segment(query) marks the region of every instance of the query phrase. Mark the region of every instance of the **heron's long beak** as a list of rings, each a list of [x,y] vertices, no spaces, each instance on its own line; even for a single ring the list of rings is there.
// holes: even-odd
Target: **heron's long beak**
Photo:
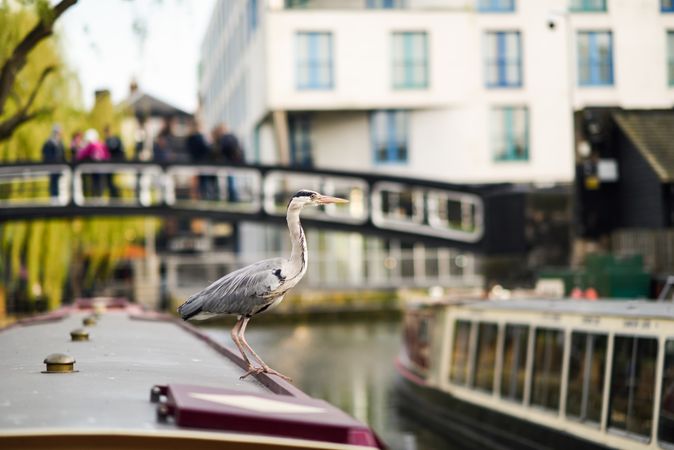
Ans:
[[[349,203],[349,200],[344,199],[336,197],[321,195],[317,200],[318,205],[319,204],[331,204],[335,203],[340,204]]]

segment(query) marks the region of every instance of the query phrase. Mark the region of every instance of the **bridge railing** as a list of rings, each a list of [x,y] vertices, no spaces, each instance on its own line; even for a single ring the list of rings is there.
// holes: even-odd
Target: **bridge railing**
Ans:
[[[73,172],[73,200],[76,205],[85,207],[90,206],[111,206],[144,207],[162,205],[165,200],[164,185],[164,172],[161,166],[156,165],[125,163],[84,163],[76,166]]]
[[[12,215],[7,211],[13,207],[75,207],[102,209],[127,208],[140,212],[151,206],[154,214],[162,210],[214,214],[222,213],[229,218],[256,219],[266,215],[279,218],[285,215],[288,199],[297,189],[305,188],[349,199],[350,205],[329,205],[305,210],[304,217],[318,221],[357,227],[363,226],[471,244],[480,242],[485,233],[485,203],[479,189],[435,182],[374,174],[248,165],[241,166],[166,164],[124,162],[120,163],[84,163],[73,166],[37,164],[16,165],[0,167],[0,213],[4,218]]]
[[[170,166],[166,169],[165,186],[166,204],[171,207],[183,209],[212,210],[237,213],[258,213],[261,209],[261,202],[260,198],[262,182],[259,170],[240,167],[196,166],[180,166]]]
[[[484,206],[482,200],[478,195],[396,182],[378,182],[374,184],[371,196],[372,212],[372,221],[378,228],[408,232],[472,243],[480,240],[484,234],[483,216]]]
[[[327,174],[309,174],[302,172],[272,170],[266,174],[264,181],[264,209],[267,214],[274,216],[285,216],[289,197],[300,189],[310,189],[326,195],[341,197],[351,201],[347,206],[327,205],[315,208],[308,208],[303,212],[303,216],[318,220],[354,224],[364,224],[369,218],[369,206],[366,200],[369,195],[369,188],[367,182],[356,177]]]
[[[72,173],[69,166],[60,164],[47,164],[43,165],[22,165],[0,166],[0,208],[52,207],[61,207],[70,203],[71,197],[71,191],[69,187],[71,183]]]

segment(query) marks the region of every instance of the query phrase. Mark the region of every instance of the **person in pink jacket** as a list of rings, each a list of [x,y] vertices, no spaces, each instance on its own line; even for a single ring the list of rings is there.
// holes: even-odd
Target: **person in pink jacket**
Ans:
[[[79,150],[76,156],[77,162],[87,162],[106,161],[110,160],[110,154],[105,144],[100,141],[98,133],[95,129],[90,129],[85,132],[82,146]],[[103,193],[104,181],[107,180],[107,174],[99,173],[91,174],[89,186],[85,186],[85,196],[97,197],[101,197]]]
[[[90,129],[85,132],[83,145],[77,153],[76,158],[78,162],[93,161],[106,161],[110,159],[110,154],[105,144],[100,141],[98,133],[95,129]]]

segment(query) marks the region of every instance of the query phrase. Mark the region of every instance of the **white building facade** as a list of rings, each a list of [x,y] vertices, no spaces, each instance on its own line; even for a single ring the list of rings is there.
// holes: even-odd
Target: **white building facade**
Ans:
[[[588,107],[619,107],[637,109],[671,108],[674,104],[674,4],[668,0],[218,0],[203,43],[200,72],[200,92],[205,126],[226,122],[243,139],[248,162],[310,166],[327,169],[390,174],[458,183],[496,183],[569,184],[573,181],[576,145],[573,112]]]
[[[201,92],[206,126],[225,121],[244,139],[249,161],[310,165],[322,168],[389,173],[460,183],[486,182],[567,183],[573,179],[574,154],[572,111],[593,105],[632,108],[670,108],[674,102],[671,69],[673,14],[670,0],[293,0],[219,0],[204,41],[201,72]]]

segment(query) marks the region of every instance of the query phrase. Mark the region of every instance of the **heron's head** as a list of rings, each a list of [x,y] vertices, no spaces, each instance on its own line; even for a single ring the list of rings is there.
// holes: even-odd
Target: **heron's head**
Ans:
[[[301,189],[292,196],[289,202],[288,208],[302,208],[308,205],[321,205],[337,203],[349,203],[349,201],[345,199],[323,195],[317,192],[305,189]]]

